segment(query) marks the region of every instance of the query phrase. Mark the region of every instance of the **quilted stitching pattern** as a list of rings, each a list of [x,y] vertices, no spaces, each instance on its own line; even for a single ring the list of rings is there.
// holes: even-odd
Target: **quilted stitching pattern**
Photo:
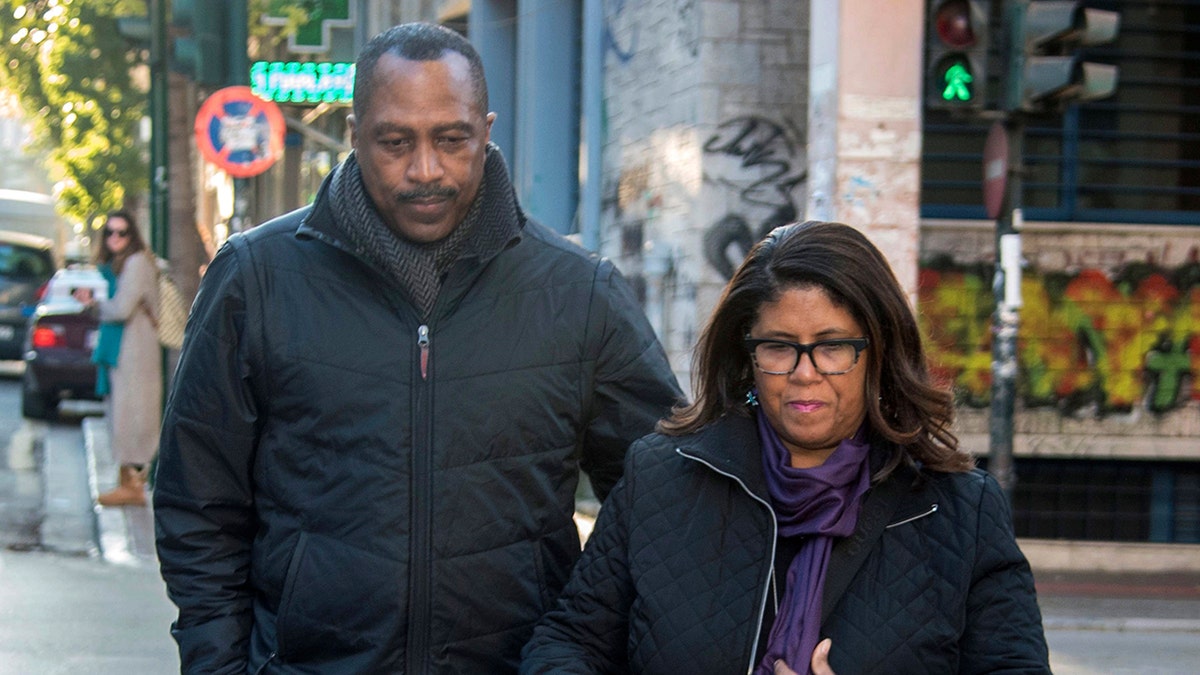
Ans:
[[[635,501],[632,513],[629,558],[638,593],[630,623],[630,659],[650,672],[690,671],[703,673],[715,663],[748,664],[749,649],[729,649],[731,636],[749,636],[757,619],[742,598],[758,598],[765,575],[769,541],[760,535],[771,523],[764,506],[750,500],[739,485],[702,465],[676,456],[634,467]]]
[[[853,645],[853,649],[833,650],[830,666],[863,673],[934,672],[968,673],[992,672],[1021,663],[1020,668],[1004,672],[1048,672],[1046,652],[1030,569],[1013,539],[1008,508],[996,482],[978,471],[970,474],[939,477],[925,492],[939,507],[936,513],[886,531],[824,628],[836,645]]]
[[[560,603],[536,631],[521,672],[745,673],[755,640],[771,550],[771,517],[736,480],[674,452],[678,439],[653,437],[631,450],[626,476],[602,511],[594,536]],[[938,511],[885,530],[825,625],[822,632],[833,639],[831,666],[840,673],[1048,673],[1048,658],[1029,568],[1013,539],[1006,502],[996,483],[981,472],[935,476],[921,491],[907,496],[896,519],[929,511],[929,504],[938,503]]]

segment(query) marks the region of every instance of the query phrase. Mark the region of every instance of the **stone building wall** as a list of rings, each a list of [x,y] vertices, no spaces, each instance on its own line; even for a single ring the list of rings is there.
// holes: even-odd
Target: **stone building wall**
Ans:
[[[773,225],[794,220],[804,204],[807,79],[807,4],[786,0],[703,1],[695,0],[629,0],[606,3],[604,202],[601,252],[613,258],[644,295],[646,311],[670,354],[675,369],[687,387],[692,347],[724,284],[751,244]]]

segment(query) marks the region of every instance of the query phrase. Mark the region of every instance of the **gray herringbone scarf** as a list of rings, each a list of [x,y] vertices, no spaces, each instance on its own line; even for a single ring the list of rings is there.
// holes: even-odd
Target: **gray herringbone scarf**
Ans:
[[[345,234],[355,253],[363,257],[397,281],[408,291],[423,320],[428,319],[437,299],[445,273],[458,258],[469,253],[483,254],[503,245],[516,231],[516,207],[503,159],[495,145],[489,145],[482,184],[475,200],[463,221],[445,239],[426,244],[415,243],[403,238],[386,225],[375,208],[362,182],[361,170],[353,153],[336,169],[330,185],[331,207],[338,225]]]

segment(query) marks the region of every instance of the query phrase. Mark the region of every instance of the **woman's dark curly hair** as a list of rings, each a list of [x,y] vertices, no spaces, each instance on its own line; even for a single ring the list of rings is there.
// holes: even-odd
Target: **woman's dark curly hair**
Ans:
[[[888,460],[873,478],[880,481],[902,462],[919,463],[932,470],[954,472],[970,470],[975,464],[971,456],[958,448],[958,440],[951,430],[954,412],[952,393],[932,381],[917,322],[906,296],[883,255],[861,232],[845,224],[811,221],[780,226],[755,245],[727,285],[700,338],[694,356],[695,402],[675,409],[670,417],[659,423],[659,432],[672,435],[691,433],[727,414],[748,415],[745,399],[754,382],[751,357],[742,342],[765,304],[778,300],[786,289],[816,287],[824,290],[834,303],[850,312],[868,337],[866,389],[867,419],[873,445],[894,448]]]

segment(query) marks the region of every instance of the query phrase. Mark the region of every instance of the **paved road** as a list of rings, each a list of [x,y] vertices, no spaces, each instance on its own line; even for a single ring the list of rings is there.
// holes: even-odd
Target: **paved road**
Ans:
[[[40,522],[42,505],[42,489],[37,460],[34,453],[34,429],[22,420],[19,414],[19,383],[14,379],[21,371],[17,364],[0,361],[0,447],[3,451],[0,455],[0,547],[22,549],[38,546],[39,539],[38,528]]]
[[[1145,631],[1047,630],[1047,636],[1051,651],[1051,665],[1055,675],[1194,675],[1200,671],[1200,637],[1196,633]]]
[[[156,570],[148,566],[107,564],[94,558],[64,556],[42,552],[20,552],[0,551],[0,675],[166,675],[180,672],[177,651],[168,629],[175,612]]]

